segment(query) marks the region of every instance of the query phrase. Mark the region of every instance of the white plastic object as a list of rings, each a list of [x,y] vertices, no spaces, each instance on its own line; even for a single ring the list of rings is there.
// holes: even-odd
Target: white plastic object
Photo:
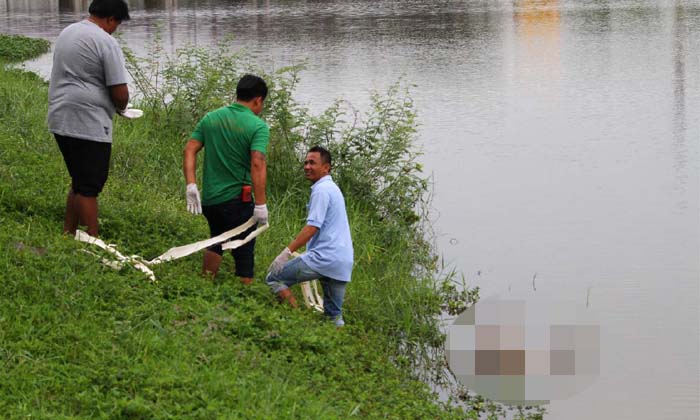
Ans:
[[[142,117],[144,113],[143,112],[142,110],[138,109],[130,108],[125,109],[119,114],[128,119],[136,119]]]
[[[312,280],[300,283],[301,290],[305,305],[309,308],[313,309],[319,312],[323,312],[323,300],[318,291],[318,279]],[[291,255],[296,258],[301,256],[301,254],[295,252]]]
[[[80,230],[76,231],[75,239],[79,241],[95,245],[103,249],[116,257],[116,261],[101,257],[93,252],[85,250],[84,252],[94,255],[99,258],[103,264],[111,268],[119,270],[126,264],[130,264],[147,275],[151,281],[156,281],[155,275],[149,266],[155,265],[187,256],[198,251],[225,241],[244,232],[257,223],[252,218],[243,224],[237,227],[223,233],[213,238],[186,245],[171,248],[163,254],[149,261],[145,260],[136,254],[128,257],[119,252],[114,245],[105,244],[101,239],[93,237],[86,233]],[[234,249],[247,243],[269,228],[268,224],[259,227],[243,239],[236,240],[225,243],[222,247],[225,249]]]
[[[222,244],[222,250],[235,249],[244,245],[249,242],[260,234],[265,231],[269,228],[269,224],[264,224],[252,232],[243,239],[234,240],[232,241],[226,242]]]
[[[155,274],[153,272],[139,256],[135,255],[128,257],[117,251],[115,246],[106,244],[105,242],[98,238],[93,237],[85,232],[78,230],[76,232],[75,239],[82,242],[93,244],[114,255],[120,264],[132,264],[137,269],[145,273],[151,281],[156,282]],[[106,264],[113,268],[120,267],[119,264]],[[103,258],[103,263],[106,261]]]

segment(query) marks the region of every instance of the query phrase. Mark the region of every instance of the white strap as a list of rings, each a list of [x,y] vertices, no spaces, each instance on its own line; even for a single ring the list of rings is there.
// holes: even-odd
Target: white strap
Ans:
[[[249,242],[260,234],[265,231],[269,228],[269,224],[265,224],[252,232],[243,239],[234,240],[232,241],[226,242],[222,244],[222,250],[235,249],[244,245]]]
[[[121,269],[126,264],[130,264],[147,275],[151,281],[156,281],[155,275],[149,267],[150,266],[177,259],[190,255],[198,251],[225,241],[244,232],[255,225],[255,220],[251,218],[243,224],[221,234],[209,239],[186,245],[171,248],[163,254],[149,261],[144,260],[141,256],[135,255],[128,257],[119,252],[114,245],[109,245],[100,239],[91,236],[85,232],[77,229],[75,239],[79,241],[95,245],[103,249],[116,257],[116,261],[107,259],[98,256],[103,264],[114,269]],[[247,243],[269,228],[269,224],[265,224],[252,232],[245,238],[228,242],[222,245],[222,249],[235,249]],[[97,255],[89,251],[85,251],[93,255]]]
[[[105,242],[98,238],[93,237],[85,232],[77,229],[75,239],[79,241],[89,243],[97,246],[114,255],[120,263],[132,264],[137,269],[145,273],[151,281],[156,281],[154,273],[145,263],[142,258],[136,255],[128,257],[122,254],[112,245],[107,245]],[[116,265],[108,265],[114,268]]]
[[[244,232],[255,224],[255,220],[251,217],[247,222],[239,226],[207,240],[203,240],[195,243],[171,248],[163,254],[148,262],[149,265],[154,265],[163,262],[181,258],[189,255],[198,251],[225,241]],[[264,226],[257,229],[259,230],[266,226]]]
[[[307,281],[300,283],[305,305],[308,307],[320,312],[323,312],[323,301],[322,297],[318,294],[318,279]],[[301,254],[295,252],[291,255],[296,258],[301,256]]]

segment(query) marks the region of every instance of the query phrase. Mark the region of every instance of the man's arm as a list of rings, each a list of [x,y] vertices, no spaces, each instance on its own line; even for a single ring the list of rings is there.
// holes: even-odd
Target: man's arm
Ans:
[[[261,205],[266,204],[266,159],[265,154],[259,151],[251,151],[251,176],[253,187],[253,191],[255,198],[255,205]]]
[[[300,232],[297,236],[287,247],[292,253],[308,243],[308,241],[320,230],[316,227],[311,225],[306,225]]]
[[[198,152],[202,149],[203,145],[200,141],[194,139],[190,139],[186,145],[184,150],[183,167],[183,173],[185,177],[186,184],[196,184],[196,156]]]
[[[120,84],[111,86],[108,87],[111,99],[118,111],[126,109],[129,102],[129,93],[128,89],[127,84]]]
[[[186,182],[186,198],[188,211],[196,215],[202,212],[200,195],[196,183],[196,154],[202,149],[203,145],[200,141],[191,138],[185,146],[183,161],[183,171]]]

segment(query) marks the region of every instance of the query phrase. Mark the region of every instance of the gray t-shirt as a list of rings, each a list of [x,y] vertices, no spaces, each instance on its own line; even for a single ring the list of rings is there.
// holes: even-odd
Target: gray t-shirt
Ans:
[[[54,48],[53,64],[49,87],[48,127],[50,132],[64,136],[108,143],[112,143],[112,119],[116,111],[115,107],[111,99],[108,87],[127,83],[127,74],[123,54],[116,40],[96,24],[88,20],[83,20],[66,27],[57,38]]]

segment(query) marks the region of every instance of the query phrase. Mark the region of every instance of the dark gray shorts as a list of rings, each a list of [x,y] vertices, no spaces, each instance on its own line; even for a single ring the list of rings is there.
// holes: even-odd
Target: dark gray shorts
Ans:
[[[205,206],[202,207],[202,212],[208,222],[210,231],[211,238],[232,229],[248,221],[253,214],[254,206],[254,202],[242,202],[239,198],[235,198],[220,204]],[[254,252],[255,238],[248,243],[231,251],[235,261],[235,276],[254,278]],[[223,251],[221,245],[216,245],[208,248],[209,251],[222,255]],[[243,239],[256,227],[254,226],[247,231],[231,239]]]
[[[99,142],[68,137],[54,134],[65,163],[72,180],[72,190],[73,192],[86,197],[97,197],[102,190],[108,177],[109,167],[111,152],[111,143]]]

